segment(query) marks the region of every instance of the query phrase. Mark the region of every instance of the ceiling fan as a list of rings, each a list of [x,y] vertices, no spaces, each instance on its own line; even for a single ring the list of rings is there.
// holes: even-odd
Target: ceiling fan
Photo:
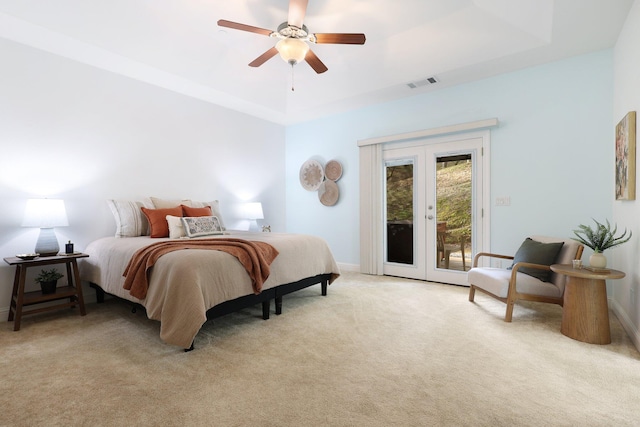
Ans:
[[[220,19],[217,23],[220,26],[255,33],[279,39],[275,46],[268,50],[251,62],[248,66],[259,67],[278,53],[284,60],[292,66],[304,60],[319,74],[329,70],[325,65],[309,47],[308,42],[319,44],[357,44],[361,45],[365,43],[365,35],[360,33],[310,33],[303,22],[309,0],[289,0],[288,20],[279,25],[275,31]]]

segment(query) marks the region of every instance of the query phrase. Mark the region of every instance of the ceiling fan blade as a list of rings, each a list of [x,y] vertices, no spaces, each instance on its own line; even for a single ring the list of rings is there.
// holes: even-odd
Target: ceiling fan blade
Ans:
[[[266,29],[243,24],[225,20],[218,20],[217,24],[220,26],[235,29],[259,34],[269,36],[273,31]]]
[[[317,56],[312,50],[309,50],[306,55],[305,58],[306,62],[319,74],[326,72],[328,69],[325,65]]]
[[[288,19],[288,24],[294,26],[298,28],[302,28],[305,15],[308,3],[308,0],[290,0],[289,6]]]
[[[250,63],[249,62],[249,66],[254,67],[259,67],[278,53],[277,49],[274,47],[272,47]]]
[[[359,33],[316,33],[315,35],[316,43],[321,44],[356,44],[363,45],[366,40],[365,34]]]

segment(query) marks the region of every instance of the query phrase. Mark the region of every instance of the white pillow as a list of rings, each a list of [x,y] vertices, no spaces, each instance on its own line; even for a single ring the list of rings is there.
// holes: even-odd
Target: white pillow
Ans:
[[[108,199],[107,203],[114,217],[116,224],[116,228],[115,237],[133,237],[149,235],[149,227],[147,219],[141,210],[142,207],[153,208],[151,204],[145,201],[140,201],[120,200]]]
[[[182,217],[181,220],[184,227],[184,231],[188,237],[197,237],[211,235],[221,235],[223,232],[219,219],[215,216],[204,216],[200,217]]]
[[[186,235],[182,220],[182,217],[178,217],[170,215],[166,215],[169,231],[169,238],[174,239],[184,238]]]

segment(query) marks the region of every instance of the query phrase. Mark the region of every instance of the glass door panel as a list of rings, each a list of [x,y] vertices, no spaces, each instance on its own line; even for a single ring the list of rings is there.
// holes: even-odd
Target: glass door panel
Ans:
[[[385,203],[384,210],[385,236],[383,274],[418,279],[424,279],[426,262],[423,255],[424,251],[424,209],[420,206],[424,206],[422,195],[424,191],[424,150],[408,149],[395,149],[384,151],[384,170],[385,174],[384,191]]]
[[[426,280],[462,285],[466,284],[466,272],[471,268],[473,253],[476,243],[482,237],[482,214],[483,198],[482,186],[483,168],[481,152],[482,138],[469,139],[453,139],[446,142],[427,146],[427,169],[433,171],[427,174],[427,203],[429,211],[427,229],[427,240],[433,252],[427,253]]]
[[[414,264],[414,255],[413,251],[414,245],[413,225],[414,211],[413,205],[414,183],[414,166],[412,161],[406,164],[388,164],[386,168],[386,211],[387,243],[386,248],[387,252],[386,261],[395,263],[408,264]]]
[[[436,175],[435,192],[437,219],[437,243],[436,264],[438,268],[462,271],[468,270],[471,262],[472,193],[472,175],[473,167],[471,153],[454,155],[436,155]]]

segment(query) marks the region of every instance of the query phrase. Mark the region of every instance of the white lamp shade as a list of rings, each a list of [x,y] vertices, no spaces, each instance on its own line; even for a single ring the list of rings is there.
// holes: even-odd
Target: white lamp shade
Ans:
[[[302,40],[294,38],[284,38],[277,43],[276,47],[281,57],[284,61],[293,65],[304,60],[309,48],[308,44]]]
[[[261,202],[255,202],[253,203],[247,203],[245,206],[245,218],[252,220],[260,219],[264,219],[264,217]]]
[[[22,224],[22,226],[27,227],[54,228],[52,227],[68,226],[68,222],[64,202],[62,199],[28,199]]]
[[[28,199],[26,206],[25,213],[22,225],[26,227],[40,227],[40,233],[36,243],[35,252],[43,256],[52,256],[57,254],[59,250],[59,245],[53,227],[68,226],[66,211],[63,200],[59,199]]]

